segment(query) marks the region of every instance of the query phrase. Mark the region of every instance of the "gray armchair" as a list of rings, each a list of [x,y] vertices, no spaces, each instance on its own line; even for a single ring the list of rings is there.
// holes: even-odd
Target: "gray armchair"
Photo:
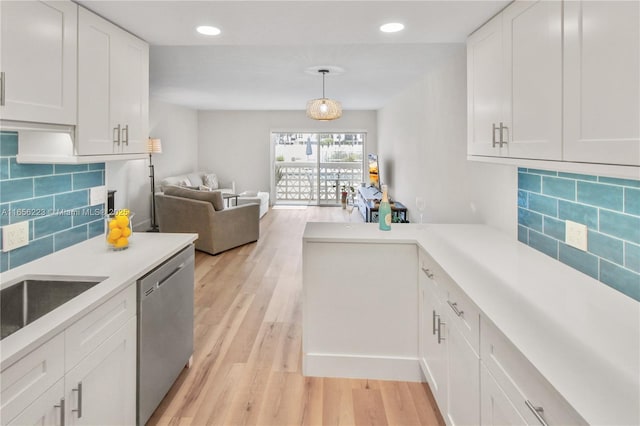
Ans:
[[[199,191],[173,186],[165,188],[165,193],[156,193],[156,217],[161,232],[176,233],[197,233],[199,237],[195,244],[197,250],[203,251],[214,255],[232,248],[259,240],[259,206],[255,204],[250,204],[225,208],[221,193],[217,191]]]

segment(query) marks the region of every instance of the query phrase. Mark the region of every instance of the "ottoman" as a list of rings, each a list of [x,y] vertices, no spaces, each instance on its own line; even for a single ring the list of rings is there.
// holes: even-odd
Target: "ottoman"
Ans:
[[[268,212],[269,208],[269,192],[245,191],[240,193],[237,201],[237,205],[250,204],[250,203],[259,204],[260,218],[261,218]]]

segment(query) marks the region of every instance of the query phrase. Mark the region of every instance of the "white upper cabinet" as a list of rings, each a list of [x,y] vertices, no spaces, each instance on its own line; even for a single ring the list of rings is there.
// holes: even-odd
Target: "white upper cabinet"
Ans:
[[[144,153],[148,136],[148,92],[149,88],[148,59],[148,44],[83,8],[79,8],[78,57],[78,105],[77,154],[82,155]]]
[[[467,62],[468,72],[467,76],[468,116],[468,153],[475,155],[498,155],[501,147],[497,143],[498,132],[495,128],[502,120],[502,113],[504,92],[502,26],[502,16],[498,15],[469,37],[467,44]]]
[[[468,154],[475,155],[560,160],[562,153],[562,114],[562,2],[522,1],[513,4],[470,36],[467,43],[468,73]]]
[[[568,161],[629,165],[640,165],[640,3],[636,1],[567,1],[565,5],[565,19],[564,126],[564,159]]]
[[[562,1],[517,1],[503,12],[504,74],[505,94],[503,107],[502,146],[501,155],[516,158],[531,158],[549,160],[560,160],[562,156]]]
[[[0,58],[2,80],[0,98],[0,117],[5,120],[11,120],[72,125],[76,124],[77,86],[77,21],[78,5],[69,1],[1,1],[0,6],[1,51]]]

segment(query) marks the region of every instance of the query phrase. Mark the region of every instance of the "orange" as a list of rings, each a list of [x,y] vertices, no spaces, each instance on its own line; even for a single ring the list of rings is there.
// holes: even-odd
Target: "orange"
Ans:
[[[119,226],[116,219],[111,219],[108,224],[109,229],[113,229]]]
[[[126,237],[128,238],[131,234],[131,229],[128,227],[126,227],[122,229],[122,237]]]

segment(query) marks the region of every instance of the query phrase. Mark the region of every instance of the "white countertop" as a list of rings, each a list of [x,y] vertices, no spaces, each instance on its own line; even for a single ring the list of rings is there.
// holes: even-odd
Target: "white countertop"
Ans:
[[[0,341],[0,370],[3,370],[18,360],[31,350],[42,344],[82,316],[125,288],[197,239],[197,234],[141,233],[134,233],[128,249],[121,251],[108,250],[103,236],[96,237],[0,274],[0,287],[4,288],[12,284],[17,279],[26,275],[48,275],[98,277],[105,277],[105,280],[56,309]]]
[[[304,241],[325,242],[395,243],[415,243],[428,252],[477,305],[572,406],[591,424],[640,424],[640,303],[596,280],[535,250],[500,232],[483,225],[429,225],[395,224],[390,232],[378,231],[377,224],[343,223],[308,223],[304,235]]]

